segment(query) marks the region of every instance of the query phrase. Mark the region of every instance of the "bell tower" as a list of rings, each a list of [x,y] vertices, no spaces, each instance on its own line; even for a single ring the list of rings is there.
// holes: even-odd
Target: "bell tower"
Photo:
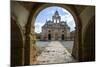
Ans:
[[[54,15],[52,17],[53,22],[55,23],[59,23],[61,21],[61,17],[59,15],[58,11],[55,11]]]

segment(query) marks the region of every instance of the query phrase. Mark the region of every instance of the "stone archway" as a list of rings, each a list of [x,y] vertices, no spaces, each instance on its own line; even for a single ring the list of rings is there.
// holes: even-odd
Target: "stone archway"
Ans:
[[[23,40],[22,33],[19,26],[13,18],[11,18],[11,66],[15,66],[24,65],[24,47]]]
[[[58,6],[64,8],[70,12],[73,16],[76,23],[76,30],[75,37],[76,35],[75,40],[73,51],[72,54],[76,60],[77,59],[79,61],[81,61],[82,53],[82,51],[81,46],[82,48],[81,43],[81,29],[82,27],[80,19],[74,6],[66,5],[52,4],[38,4],[40,5],[36,5],[36,8],[34,4],[32,11],[31,10],[30,15],[28,19],[28,23],[26,25],[26,39],[27,37],[26,42],[28,43],[25,43],[26,45],[29,44],[28,46],[27,49],[29,49],[25,52],[28,52],[28,55],[30,55],[29,51],[30,53],[30,49],[31,50],[29,46],[30,45],[31,47],[30,41],[30,37],[29,37],[31,33],[31,28],[35,28],[34,26],[32,27],[32,23],[34,25],[36,17],[40,11],[44,9],[45,8],[52,6]],[[25,62],[28,64],[30,64],[30,61]],[[34,40],[35,42],[35,38],[33,38]],[[35,36],[35,34],[32,35]],[[27,57],[30,58],[30,57],[31,56]],[[33,30],[34,33],[34,29]]]

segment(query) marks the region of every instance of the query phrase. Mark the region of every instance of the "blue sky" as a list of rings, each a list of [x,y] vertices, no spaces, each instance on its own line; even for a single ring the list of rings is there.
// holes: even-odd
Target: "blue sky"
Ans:
[[[46,20],[52,20],[52,17],[56,10],[57,12],[58,10],[60,17],[61,15],[61,21],[66,21],[66,22],[70,28],[70,31],[76,30],[74,29],[75,25],[75,22],[73,16],[69,13],[71,12],[69,12],[63,8],[62,7],[52,6],[53,7],[49,7],[44,9],[37,15],[35,23],[35,31],[36,33],[40,33],[42,29],[41,28],[46,22]]]

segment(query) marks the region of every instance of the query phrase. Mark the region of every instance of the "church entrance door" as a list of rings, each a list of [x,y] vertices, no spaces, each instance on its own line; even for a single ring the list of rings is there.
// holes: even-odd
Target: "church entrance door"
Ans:
[[[51,34],[48,34],[48,40],[51,40]]]
[[[62,33],[62,40],[64,40],[64,35]]]

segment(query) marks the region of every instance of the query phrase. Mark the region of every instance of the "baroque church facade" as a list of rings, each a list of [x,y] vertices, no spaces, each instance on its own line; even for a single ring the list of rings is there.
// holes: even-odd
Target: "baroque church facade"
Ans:
[[[68,27],[67,23],[65,21],[61,21],[61,17],[58,12],[59,11],[55,11],[54,15],[52,16],[52,20],[48,20],[48,22],[46,19],[46,23],[42,26],[41,38],[40,36],[41,40],[70,40],[70,27]]]

